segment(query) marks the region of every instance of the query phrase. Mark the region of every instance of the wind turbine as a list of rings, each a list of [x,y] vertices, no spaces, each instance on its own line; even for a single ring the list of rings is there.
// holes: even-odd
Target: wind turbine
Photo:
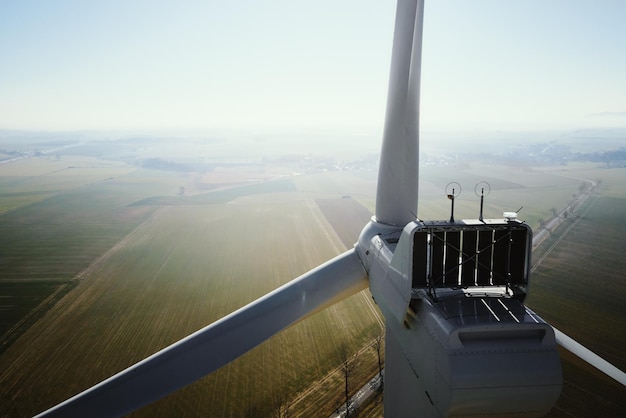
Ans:
[[[531,230],[513,217],[494,221],[446,221],[424,222],[416,219],[418,194],[420,70],[424,0],[398,0],[385,124],[379,174],[375,215],[363,230],[354,248],[349,250],[266,295],[89,389],[44,412],[38,416],[120,416],[136,410],[220,368],[283,329],[369,286],[386,319],[386,353],[385,414],[392,417],[441,416],[452,414],[544,414],[552,407],[560,393],[562,379],[557,342],[626,386],[626,375],[573,340],[553,328],[523,305],[529,278]]]

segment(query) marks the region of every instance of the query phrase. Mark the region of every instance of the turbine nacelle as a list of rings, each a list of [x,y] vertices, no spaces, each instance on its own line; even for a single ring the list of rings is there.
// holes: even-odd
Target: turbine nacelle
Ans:
[[[498,414],[516,413],[545,414],[559,398],[562,382],[561,366],[553,329],[537,315],[523,305],[529,277],[532,231],[527,225],[515,220],[485,220],[410,222],[403,228],[382,224],[373,219],[363,230],[356,249],[369,275],[370,289],[387,321],[387,343],[390,347],[387,376],[401,376],[386,382],[385,413],[391,416],[413,416],[417,411],[434,416],[487,413]]]
[[[496,220],[464,220],[456,222],[440,221],[410,221],[403,228],[379,222],[373,217],[360,234],[356,250],[370,278],[370,287],[374,296],[389,306],[395,318],[402,321],[412,299],[428,296],[436,302],[441,289],[457,289],[467,296],[483,294],[494,297],[513,298],[523,302],[529,280],[532,231],[528,225],[511,218]]]

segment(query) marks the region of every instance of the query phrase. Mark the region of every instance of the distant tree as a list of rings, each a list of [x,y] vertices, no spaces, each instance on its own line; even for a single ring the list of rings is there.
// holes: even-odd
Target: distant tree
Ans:
[[[341,411],[341,401],[339,400],[337,400],[335,404],[335,413],[338,415],[340,415]]]
[[[557,214],[557,209],[553,207],[552,209],[551,207],[551,209],[553,216],[555,216],[556,218]]]
[[[284,403],[281,403],[274,411],[274,417],[277,418],[289,418],[289,409],[292,405],[288,402]]]
[[[345,417],[355,417],[356,415],[355,411],[353,411],[352,404],[349,393],[349,380],[352,375],[354,368],[355,364],[349,356],[348,348],[346,344],[341,344],[339,348],[339,355],[342,362],[341,368],[344,378],[345,385],[344,386],[345,399],[346,399],[345,403],[346,413]]]
[[[287,399],[286,400],[283,396],[279,396],[278,401],[278,406],[275,408],[273,416],[275,418],[288,418],[289,416],[289,410],[291,406],[291,402]]]

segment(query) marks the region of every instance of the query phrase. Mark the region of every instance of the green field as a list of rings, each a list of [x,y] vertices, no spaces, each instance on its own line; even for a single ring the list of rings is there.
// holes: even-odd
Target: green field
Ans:
[[[624,175],[624,170],[614,170],[605,177],[599,191],[578,208],[575,215],[562,224],[552,238],[546,240],[534,253],[535,260],[540,262],[533,274],[528,304],[549,322],[622,370],[626,369],[623,345],[626,340],[626,328],[623,321],[626,316],[626,261],[623,256],[626,251],[626,213],[622,209],[626,203],[626,198],[612,197],[614,191],[619,189],[624,182],[614,183],[615,174]],[[563,352],[564,388],[557,407],[551,415],[557,417],[574,416],[623,416],[626,412],[626,389],[584,364],[567,352]]]
[[[129,204],[149,193],[174,189],[165,182],[156,183],[146,171],[111,165],[108,169],[106,163],[95,164],[89,158],[82,169],[60,170],[58,160],[32,159],[34,161],[20,160],[16,169],[20,176],[6,175],[7,165],[0,165],[4,187],[0,195],[0,207],[11,208],[0,214],[0,285],[2,290],[0,306],[0,352],[43,312],[53,300],[47,300],[51,295],[55,301],[75,285],[81,278],[80,273],[145,220],[155,209],[151,207],[133,207]],[[30,168],[35,174],[29,177],[22,174]],[[123,182],[112,176],[121,174],[124,178]],[[76,158],[63,163],[77,164]],[[20,324],[21,319],[27,319],[28,323]]]
[[[543,308],[542,316],[559,328],[568,328],[572,330],[572,337],[586,345],[594,345],[601,356],[622,369],[626,369],[626,360],[623,356],[623,349],[615,345],[615,341],[626,341],[626,328],[622,325],[626,314],[626,295],[623,291],[626,284],[626,260],[623,256],[626,251],[626,216],[619,208],[624,207],[626,200],[595,195],[578,210],[579,217],[565,224],[561,228],[570,228],[533,274],[532,304],[550,309]],[[580,309],[590,313],[580,316]]]
[[[22,284],[13,297],[15,306],[32,291],[33,282],[49,286],[51,280],[79,282],[73,289],[8,348],[2,356],[0,415],[27,417],[99,381],[264,294],[346,249],[310,199],[284,189],[290,183],[260,184],[206,196],[195,196],[175,205],[145,201],[144,174],[132,172],[114,187],[108,183],[60,193],[2,215],[3,227],[14,239],[2,250],[10,254],[4,267],[6,284]],[[372,357],[367,347],[374,336],[381,333],[380,320],[367,295],[361,293],[281,333],[237,361],[197,383],[137,413],[144,416],[170,416],[181,408],[197,415],[244,416],[252,412],[267,415],[281,402],[288,402],[303,413],[320,408],[310,397],[332,407],[341,385],[334,372],[339,362],[338,347],[348,344],[351,353],[363,351],[363,358]],[[378,366],[373,362],[361,366],[364,382]],[[324,375],[328,379],[321,392],[309,390]],[[21,303],[24,312],[30,308]]]
[[[192,174],[147,170],[116,163],[110,166],[91,158],[63,156],[59,159],[20,160],[14,177],[6,166],[0,166],[0,208],[6,208],[0,217],[0,274],[0,304],[5,350],[0,355],[0,416],[30,416],[103,379],[251,301],[350,247],[374,206],[375,172],[326,172],[178,197],[179,188],[193,182]],[[371,340],[382,332],[380,318],[368,292],[362,292],[282,332],[214,374],[138,412],[136,416],[270,416],[281,405],[289,405],[293,416],[328,416],[343,397],[339,350],[347,345],[358,366],[351,387],[355,390],[378,371]],[[449,202],[442,193],[449,181],[458,181],[466,188],[457,203],[457,218],[477,217],[478,199],[473,192],[475,182],[487,180],[493,187],[486,204],[485,217],[500,217],[502,211],[525,206],[521,215],[529,215],[535,224],[551,215],[551,209],[565,206],[585,178],[602,178],[602,196],[614,199],[622,192],[616,171],[601,177],[592,166],[578,167],[578,172],[516,172],[512,183],[509,168],[476,166],[459,168],[423,168],[419,217],[440,219],[449,217]],[[532,306],[557,324],[568,313],[557,303],[586,289],[554,289],[538,270],[531,298]],[[606,338],[587,332],[584,324],[578,334],[564,326],[564,331],[584,341],[601,341],[606,355],[620,364],[614,349],[624,340],[623,334]],[[623,299],[616,299],[622,308],[607,302],[607,324],[615,324],[623,310]],[[622,270],[608,266],[617,287],[606,290],[616,295],[624,281]],[[622,207],[622,201],[599,199],[596,208]],[[620,211],[601,225],[608,228],[619,219]],[[591,241],[592,249],[608,241]]]

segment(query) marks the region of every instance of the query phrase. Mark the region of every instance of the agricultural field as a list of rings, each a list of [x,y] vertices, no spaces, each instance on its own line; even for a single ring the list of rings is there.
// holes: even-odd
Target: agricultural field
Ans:
[[[528,304],[549,322],[622,370],[626,369],[623,346],[626,341],[626,328],[623,321],[626,316],[626,264],[623,255],[626,250],[626,213],[622,209],[626,203],[626,191],[624,187],[626,169],[594,169],[586,166],[581,172],[568,174],[589,177],[601,181],[596,193],[577,209],[574,216],[562,224],[551,239],[546,240],[534,253],[536,267],[532,276],[531,291]],[[584,364],[567,352],[562,352],[564,372],[564,388],[558,404],[551,416],[623,416],[626,411],[626,389]]]
[[[350,247],[374,208],[376,172],[364,171],[325,172],[291,176],[268,182],[254,180],[237,187],[206,187],[210,192],[200,192],[197,174],[151,170],[114,162],[109,164],[91,157],[62,155],[58,158],[20,160],[15,172],[2,165],[0,196],[0,232],[5,239],[0,244],[0,292],[3,315],[3,336],[20,324],[20,333],[10,332],[0,359],[0,416],[30,416],[107,377],[264,294]],[[139,411],[133,416],[271,416],[278,408],[288,406],[292,416],[328,416],[342,401],[341,351],[347,349],[356,367],[350,386],[355,391],[379,370],[372,341],[383,332],[380,315],[366,290],[287,329],[215,373]],[[446,219],[449,215],[449,201],[443,193],[447,182],[458,181],[465,189],[457,204],[457,218],[477,217],[478,203],[472,187],[479,181],[489,181],[493,189],[486,202],[486,217],[501,217],[501,212],[524,206],[521,216],[529,215],[533,226],[551,215],[551,209],[564,207],[590,172],[519,172],[512,178],[509,169],[477,166],[466,167],[423,167],[419,213],[425,219]],[[537,311],[553,302],[532,299]],[[608,179],[602,183],[603,191],[620,187]]]
[[[615,341],[626,341],[626,328],[622,325],[626,314],[626,259],[622,256],[626,251],[626,213],[616,209],[626,206],[626,200],[595,195],[578,209],[578,217],[560,227],[566,231],[558,242],[550,241],[552,249],[533,274],[533,294],[537,295],[531,301],[539,306],[550,306],[550,310],[542,314],[558,327],[571,327],[577,335],[573,337],[584,344],[593,344],[602,356],[622,369],[626,369],[626,359],[620,346],[614,345]],[[578,313],[582,308],[590,313],[583,316]]]
[[[2,354],[0,415],[27,417],[93,384],[262,295],[346,249],[311,200],[300,193],[288,193],[289,183],[261,184],[216,193],[212,198],[198,196],[165,198],[167,202],[145,200],[140,193],[131,193],[134,183],[147,173],[132,173],[119,185],[120,195],[107,196],[102,188],[82,188],[43,200],[4,215],[6,228],[12,227],[16,238],[34,225],[39,229],[24,237],[19,253],[30,254],[41,262],[29,267],[25,259],[5,267],[15,283],[30,275],[53,275],[59,278],[79,276],[78,284]],[[372,338],[381,333],[381,318],[367,295],[360,294],[321,313],[280,334],[217,373],[137,413],[141,416],[170,416],[181,408],[196,415],[244,416],[255,411],[265,416],[284,401],[306,414],[307,407],[318,411],[320,399],[332,411],[342,383],[337,371],[339,347],[347,345],[351,353],[362,352],[359,370],[365,382],[378,367],[369,348]],[[132,218],[134,227],[124,231],[118,211],[142,214],[143,219]],[[31,243],[50,225],[58,227],[43,244],[35,246]],[[118,227],[103,238],[97,232],[102,225]],[[314,391],[310,387],[322,376],[327,380]],[[64,252],[62,243],[75,241],[77,245]],[[284,398],[284,393],[294,394],[293,400]]]
[[[459,165],[421,165],[420,170],[418,217],[422,219],[450,219],[450,202],[447,198],[445,190],[448,183],[457,182],[462,188],[460,196],[455,199],[455,219],[475,219],[479,217],[480,199],[474,190],[477,184],[487,182],[492,190],[485,196],[484,218],[501,218],[504,211],[514,211],[521,208],[520,218],[535,228],[539,227],[540,221],[551,217],[553,208],[558,209],[565,207],[572,199],[572,194],[580,191],[581,185],[587,186],[588,182],[577,172],[573,174],[561,167],[545,167],[533,169],[523,169],[492,165],[487,166],[476,163]],[[376,172],[366,171],[357,172],[333,172],[292,178],[297,190],[312,192],[330,197],[347,196],[358,202],[373,214],[375,209]]]
[[[331,199],[317,199],[316,202],[322,212],[331,224],[334,230],[338,235],[346,247],[350,247],[356,243],[359,235],[365,224],[370,221],[372,214],[364,207],[356,201],[348,197]]]
[[[0,165],[1,176],[0,205],[5,210],[0,213],[0,284],[1,297],[0,302],[0,353],[51,306],[80,281],[80,273],[142,222],[155,210],[151,207],[131,207],[130,203],[149,194],[176,189],[163,179],[156,185],[150,172],[114,162],[110,163],[89,158],[63,157],[59,158],[30,158]]]
[[[480,199],[480,190],[474,190],[479,183],[487,182],[491,190],[485,190],[484,218],[502,218],[503,211],[516,211],[521,208],[519,217],[534,228],[538,227],[541,219],[545,219],[551,215],[553,208],[564,208],[572,198],[572,193],[578,192],[581,184],[586,184],[582,179],[569,177],[567,173],[550,171],[543,169],[523,169],[500,166],[488,166],[477,164],[466,164],[457,166],[452,165],[420,167],[420,199],[418,207],[418,217],[425,219],[448,219],[450,215],[450,202],[445,195],[446,184],[457,181],[461,186],[461,193],[455,200],[455,219],[475,219],[479,217]]]
[[[135,169],[119,162],[109,162],[83,157],[39,157],[22,159],[6,164],[0,164],[0,214],[45,199],[58,193],[100,182],[113,180],[116,176],[125,175]]]
[[[43,184],[36,186],[37,180],[26,176],[2,178],[6,187],[0,194],[0,201],[11,208],[0,215],[0,234],[3,238],[0,242],[0,289],[2,297],[0,305],[0,352],[52,304],[75,286],[79,273],[86,268],[145,219],[153,209],[124,207],[129,200],[122,190],[112,190],[107,183],[84,184],[99,177],[93,173],[89,176],[76,173],[58,180],[58,189],[50,187],[50,177],[59,177],[38,174]],[[117,168],[112,171],[97,169],[101,177],[121,172]],[[39,168],[45,164],[40,161],[29,165]]]
[[[10,364],[19,375],[10,387],[3,383],[15,397],[25,396],[18,389],[28,387],[47,398],[59,400],[102,379],[249,302],[333,255],[329,247],[324,245],[325,235],[315,224],[301,222],[308,212],[306,204],[294,202],[284,207],[254,205],[253,210],[243,205],[168,207],[159,211],[126,239],[125,243],[106,260],[93,266],[90,276],[50,313],[51,322],[42,321],[29,330],[47,344],[46,355],[36,362],[21,363],[25,349],[17,343],[10,348],[19,354]],[[344,340],[349,341],[354,349],[364,344],[380,327],[371,311],[359,312],[358,302],[363,298],[358,296],[353,300],[336,306],[269,341],[251,353],[206,379],[140,412],[142,416],[169,416],[180,407],[197,415],[242,416],[251,408],[266,412],[283,393],[297,393],[307,388],[313,376],[322,376],[333,368],[333,352]],[[333,324],[337,317],[347,318],[340,328]],[[288,221],[271,214],[290,213]],[[72,383],[58,386],[47,383],[52,381]],[[19,415],[29,415],[33,410],[17,411]],[[290,250],[283,255],[276,252],[281,248]]]

